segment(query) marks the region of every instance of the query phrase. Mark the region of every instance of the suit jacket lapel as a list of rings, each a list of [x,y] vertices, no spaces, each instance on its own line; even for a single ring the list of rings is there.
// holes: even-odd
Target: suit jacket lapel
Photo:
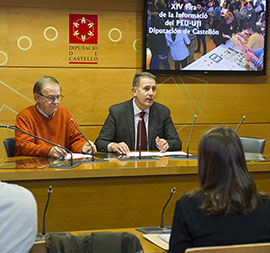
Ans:
[[[149,150],[153,150],[155,146],[154,133],[154,129],[156,129],[156,125],[157,119],[156,121],[157,111],[155,106],[155,102],[150,108],[149,113],[148,131]]]
[[[135,147],[135,135],[134,118],[134,111],[132,101],[132,99],[131,99],[126,108],[126,123],[128,127],[130,140],[131,140],[131,146],[133,150]]]

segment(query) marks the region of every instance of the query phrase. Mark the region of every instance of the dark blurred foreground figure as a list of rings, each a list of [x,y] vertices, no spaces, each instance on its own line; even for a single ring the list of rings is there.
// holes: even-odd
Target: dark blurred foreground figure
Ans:
[[[144,253],[143,249],[141,245],[140,241],[137,236],[131,233],[125,232],[94,232],[92,233],[83,235],[62,234],[64,235],[51,234],[48,236],[46,242],[48,253],[70,252],[83,253]]]
[[[270,201],[269,196],[258,192],[254,181],[248,172],[241,142],[236,133],[231,128],[220,127],[209,130],[203,137],[200,142],[198,152],[198,171],[200,183],[200,188],[188,194],[183,195],[176,203],[171,235],[169,253],[175,252],[179,253],[184,252],[187,248],[196,247],[225,245],[266,242],[270,242]]]

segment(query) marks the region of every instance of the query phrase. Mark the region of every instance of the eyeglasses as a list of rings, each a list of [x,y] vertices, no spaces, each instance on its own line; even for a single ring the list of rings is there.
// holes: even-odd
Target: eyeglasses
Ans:
[[[53,102],[56,100],[61,100],[65,97],[61,94],[56,96],[51,95],[47,96],[46,96],[41,93],[38,94],[46,98],[48,101]]]

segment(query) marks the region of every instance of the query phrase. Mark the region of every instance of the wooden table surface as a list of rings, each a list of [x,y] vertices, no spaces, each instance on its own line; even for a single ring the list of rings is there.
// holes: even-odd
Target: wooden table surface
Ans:
[[[31,190],[35,197],[38,205],[39,231],[42,231],[42,217],[48,194],[47,190],[49,186],[54,186],[46,216],[46,232],[73,231],[100,229],[110,229],[122,227],[129,228],[155,226],[159,226],[161,221],[161,211],[169,196],[172,188],[176,186],[176,191],[164,214],[164,226],[171,225],[176,200],[185,192],[189,191],[198,186],[197,167],[197,160],[166,157],[155,159],[123,159],[109,158],[97,160],[93,163],[92,160],[74,161],[75,166],[70,168],[69,162],[52,161],[45,158],[18,157],[14,158],[0,158],[0,179],[7,182],[19,184]],[[259,190],[270,191],[270,163],[267,155],[264,162],[248,162],[248,168],[256,182]]]

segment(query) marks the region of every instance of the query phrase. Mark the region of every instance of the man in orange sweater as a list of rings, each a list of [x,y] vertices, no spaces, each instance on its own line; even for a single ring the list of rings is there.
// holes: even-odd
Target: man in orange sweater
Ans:
[[[44,76],[37,81],[34,86],[33,91],[36,102],[36,106],[31,106],[25,109],[18,114],[16,120],[16,127],[26,132],[30,133],[64,147],[75,153],[83,153],[90,154],[96,152],[95,145],[91,142],[93,149],[74,126],[70,119],[72,118],[75,124],[78,125],[69,111],[61,107],[59,107],[61,98],[63,97],[61,93],[61,88],[58,82],[54,77]],[[46,156],[58,158],[64,158],[68,153],[63,149],[49,144],[45,142],[20,132],[17,130],[15,134],[16,138],[16,143],[15,145],[16,155],[39,156]]]

